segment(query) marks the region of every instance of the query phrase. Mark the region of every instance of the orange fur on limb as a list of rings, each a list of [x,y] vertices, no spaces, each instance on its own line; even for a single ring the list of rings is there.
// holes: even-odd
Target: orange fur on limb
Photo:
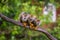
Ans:
[[[25,28],[27,25],[27,23],[25,22],[23,24]]]
[[[30,23],[30,28],[33,29],[33,25],[34,24]]]
[[[30,27],[31,29],[35,29],[35,30],[39,27],[36,26],[35,28],[34,24],[30,23]]]

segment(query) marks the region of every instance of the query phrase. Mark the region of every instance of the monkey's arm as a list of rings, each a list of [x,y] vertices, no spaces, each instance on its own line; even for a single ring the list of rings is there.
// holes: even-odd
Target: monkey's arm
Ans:
[[[22,23],[16,21],[7,17],[0,13],[0,17],[5,20],[14,24],[18,25],[19,26],[23,26]],[[49,33],[43,29],[39,28],[38,28],[35,30],[43,33],[47,36],[49,36],[47,37],[51,40],[58,40],[55,38]],[[27,26],[26,28],[28,28]]]

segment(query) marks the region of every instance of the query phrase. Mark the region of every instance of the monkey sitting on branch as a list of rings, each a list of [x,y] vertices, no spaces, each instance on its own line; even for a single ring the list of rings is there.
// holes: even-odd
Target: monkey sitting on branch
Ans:
[[[20,22],[25,26],[23,27],[27,27],[32,29],[36,29],[40,24],[40,20],[37,19],[37,17],[30,14],[25,13],[27,12],[23,12],[19,15],[20,17]]]
[[[22,12],[19,16],[20,18],[19,19],[21,23],[22,23],[24,27],[28,26],[28,18],[31,16],[25,12]]]
[[[28,20],[28,21],[30,25],[31,30],[32,29],[36,29],[40,24],[40,20],[38,20],[36,16],[30,15],[29,19]]]

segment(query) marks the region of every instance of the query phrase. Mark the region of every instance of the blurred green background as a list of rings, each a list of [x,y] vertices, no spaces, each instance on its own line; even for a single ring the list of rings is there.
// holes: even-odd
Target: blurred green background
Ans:
[[[36,15],[38,19],[39,19],[43,21],[41,25],[40,26],[46,30],[56,38],[59,40],[60,40],[60,14],[59,16],[60,12],[59,13],[60,9],[60,0],[0,0],[0,12],[4,14],[4,15],[17,21],[19,21],[19,14],[24,11],[25,12],[27,12],[33,15]],[[11,23],[7,22],[4,20],[0,18],[0,33],[1,31],[0,36],[0,40],[50,40],[46,37],[47,36],[42,33],[35,31],[27,29],[24,30],[24,28],[19,26],[17,26]],[[56,5],[57,13],[57,19],[56,23],[49,22],[51,21],[49,20],[44,21],[44,17],[46,17],[42,15],[43,13],[43,8],[46,4],[47,5],[48,2],[50,2]],[[48,19],[48,16],[45,18]]]

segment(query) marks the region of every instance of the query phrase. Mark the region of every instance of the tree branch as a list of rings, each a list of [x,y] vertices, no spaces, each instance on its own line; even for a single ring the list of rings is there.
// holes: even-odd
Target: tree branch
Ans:
[[[22,23],[19,22],[9,18],[4,15],[0,13],[0,17],[5,20],[14,24],[19,26],[23,26]],[[49,33],[45,30],[41,28],[37,27],[39,28],[34,31],[38,31],[43,33],[51,40],[58,40],[55,38]],[[27,26],[26,28],[28,28]],[[34,30],[34,29],[33,28],[33,30]]]
[[[19,26],[23,26],[22,23],[19,22],[9,18],[0,13],[0,17],[5,20],[14,24],[18,25]]]

